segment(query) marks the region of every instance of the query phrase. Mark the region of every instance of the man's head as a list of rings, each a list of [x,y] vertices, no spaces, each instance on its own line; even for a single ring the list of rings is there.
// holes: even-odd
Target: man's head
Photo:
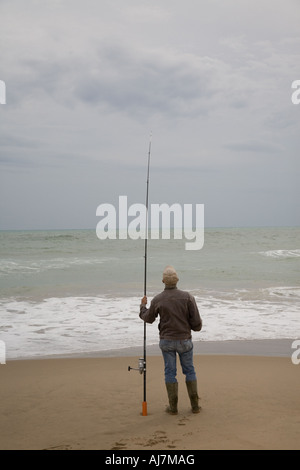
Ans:
[[[176,271],[172,266],[168,266],[164,269],[163,273],[163,277],[162,282],[168,287],[174,287],[176,286],[179,279],[177,275]]]

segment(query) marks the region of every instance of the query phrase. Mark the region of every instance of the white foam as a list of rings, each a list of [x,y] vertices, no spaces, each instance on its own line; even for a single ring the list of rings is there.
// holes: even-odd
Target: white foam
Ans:
[[[143,323],[139,317],[140,298],[135,297],[125,298],[113,298],[112,297],[80,297],[48,298],[41,302],[18,301],[13,299],[1,299],[0,304],[1,323],[0,332],[0,339],[5,342],[8,358],[86,353],[136,346],[142,346],[143,338]],[[193,333],[193,338],[210,341],[244,339],[300,338],[299,304],[293,300],[295,295],[299,297],[299,287],[264,289],[261,299],[251,298],[251,293],[244,290],[217,298],[209,294],[195,296],[203,322],[203,330],[199,333]],[[147,344],[156,344],[158,340],[158,320],[153,324],[147,326]]]
[[[299,309],[296,305],[280,303],[275,304],[268,301],[235,301],[215,300],[209,309],[202,310],[203,318],[203,329],[201,333],[201,339],[209,341],[226,340],[261,339],[297,338],[300,337],[299,319]],[[196,299],[200,309],[201,311],[201,299]]]
[[[276,287],[272,288],[265,289],[268,293],[269,291],[270,296],[281,297],[288,299],[300,299],[300,287]]]
[[[46,355],[95,351],[100,350],[117,349],[137,344],[142,334],[143,322],[138,318],[140,298],[116,299],[97,297],[68,297],[66,298],[50,298],[40,302],[16,301],[0,302],[0,309],[2,320],[2,326],[0,330],[0,338],[6,342],[8,357],[13,358],[34,355]]]
[[[272,250],[260,252],[261,255],[269,257],[281,259],[296,258],[300,258],[300,249],[288,250],[284,249],[286,250]]]
[[[17,262],[5,259],[0,260],[0,277],[13,274],[20,275],[25,275],[35,273],[41,273],[53,270],[64,270],[70,268],[74,266],[91,266],[101,264],[115,258],[103,258],[99,259],[91,258],[79,258],[73,257],[69,258],[65,257],[59,258],[43,259],[36,261],[29,260],[21,262]]]

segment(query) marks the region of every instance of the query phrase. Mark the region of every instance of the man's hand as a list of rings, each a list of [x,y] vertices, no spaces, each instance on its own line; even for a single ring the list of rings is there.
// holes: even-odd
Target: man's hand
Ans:
[[[143,305],[147,305],[147,296],[144,296],[141,301],[142,306]]]

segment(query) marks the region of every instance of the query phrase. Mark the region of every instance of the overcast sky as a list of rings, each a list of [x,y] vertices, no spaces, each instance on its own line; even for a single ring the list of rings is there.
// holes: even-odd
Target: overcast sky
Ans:
[[[279,226],[300,225],[300,166],[299,162],[300,106],[292,103],[292,81],[300,79],[300,0],[72,0],[0,0],[0,79],[6,83],[6,104],[0,106],[0,229],[36,229],[97,228],[96,208],[103,203],[117,204],[120,195],[127,195],[129,204],[145,202],[147,158],[150,131],[153,132],[150,181],[150,203],[197,203],[205,205],[205,226]]]

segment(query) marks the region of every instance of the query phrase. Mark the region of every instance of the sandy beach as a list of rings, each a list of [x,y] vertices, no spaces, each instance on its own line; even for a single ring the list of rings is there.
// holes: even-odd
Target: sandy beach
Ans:
[[[71,358],[10,361],[0,367],[1,382],[0,403],[1,422],[0,427],[0,449],[23,449],[84,450],[88,449],[111,450],[141,450],[262,449],[300,449],[300,367],[292,363],[291,358],[242,355],[217,355],[195,354],[195,362],[203,411],[198,416],[191,413],[183,376],[179,370],[179,415],[170,416],[164,412],[167,400],[163,376],[163,359],[158,355],[149,356],[147,363],[147,392],[148,416],[142,416],[143,376],[134,371],[128,372],[128,366],[137,367],[138,357]]]

